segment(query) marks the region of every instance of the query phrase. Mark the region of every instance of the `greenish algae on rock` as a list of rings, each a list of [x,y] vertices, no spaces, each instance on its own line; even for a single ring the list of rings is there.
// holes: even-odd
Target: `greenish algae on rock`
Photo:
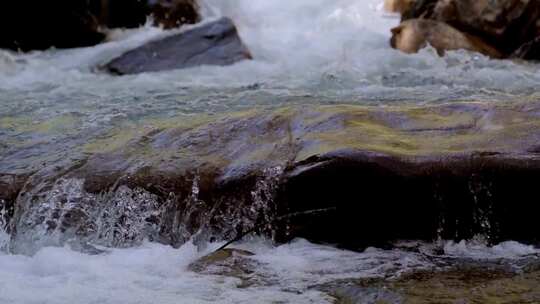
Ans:
[[[447,270],[419,271],[391,280],[368,280],[355,284],[350,284],[346,287],[338,288],[334,293],[336,304],[432,304],[454,304],[458,303],[475,304],[534,304],[540,302],[540,272],[536,271],[521,273],[514,273],[500,270],[481,267],[457,267]]]
[[[257,218],[260,208],[268,208],[273,218],[290,213],[321,209],[335,210],[324,214],[273,223],[276,240],[286,240],[299,235],[315,241],[336,243],[353,249],[398,238],[432,239],[441,236],[452,239],[469,238],[478,233],[487,235],[491,241],[510,239],[532,242],[540,241],[540,227],[533,215],[540,209],[534,201],[536,194],[535,180],[540,179],[540,102],[504,104],[476,103],[453,103],[430,106],[388,106],[380,107],[347,105],[290,107],[275,109],[259,109],[238,113],[149,121],[115,129],[102,137],[74,148],[85,155],[70,163],[65,157],[52,158],[42,169],[32,167],[33,174],[21,191],[33,195],[25,204],[13,203],[22,210],[39,202],[45,191],[60,179],[84,179],[84,191],[97,194],[115,191],[121,186],[149,192],[163,205],[175,198],[177,211],[196,208],[197,212],[181,215],[190,217],[191,233],[203,228],[219,238],[234,237],[234,231],[243,230],[233,219],[246,216],[252,208]],[[179,239],[162,227],[166,234],[159,237],[164,242],[182,242],[185,238]],[[11,157],[0,160],[0,168],[11,168]],[[352,231],[370,231],[369,235],[350,235]]]

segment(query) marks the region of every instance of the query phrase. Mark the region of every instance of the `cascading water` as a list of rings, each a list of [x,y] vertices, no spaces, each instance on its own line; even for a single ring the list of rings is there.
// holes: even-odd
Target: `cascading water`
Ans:
[[[68,50],[52,50],[20,54],[0,50],[0,172],[31,172],[67,161],[77,161],[104,148],[113,150],[132,137],[153,131],[173,117],[187,120],[199,114],[212,115],[261,107],[270,108],[286,105],[351,104],[437,103],[457,100],[504,101],[537,97],[540,77],[535,66],[495,60],[462,51],[450,52],[442,59],[429,47],[416,55],[404,55],[388,47],[389,30],[399,19],[380,12],[380,0],[203,0],[201,4],[205,20],[225,15],[232,18],[255,59],[226,67],[201,67],[184,70],[118,77],[96,72],[95,68],[125,51],[169,33],[149,25],[139,29],[113,32],[109,42],[93,47]],[[38,185],[18,195],[15,214],[8,224],[8,201],[0,199],[0,303],[252,303],[255,297],[262,303],[331,303],[334,299],[324,292],[326,284],[369,277],[392,277],[413,270],[446,266],[441,260],[428,258],[435,252],[442,251],[444,257],[513,262],[538,258],[538,249],[510,241],[492,248],[481,242],[442,242],[435,250],[431,244],[408,244],[393,250],[369,249],[360,254],[298,240],[277,247],[267,240],[249,239],[234,245],[254,252],[255,269],[249,269],[256,283],[247,287],[234,277],[196,274],[187,270],[189,264],[224,243],[212,243],[214,230],[208,223],[217,221],[228,240],[255,227],[271,236],[277,208],[272,202],[285,167],[268,167],[256,180],[248,198],[216,209],[202,199],[197,174],[191,181],[191,191],[183,196],[172,193],[165,199],[141,188],[113,187],[110,192],[97,194],[84,191],[83,179],[61,178]],[[497,231],[490,219],[490,206],[475,205],[477,224],[488,234]],[[468,187],[475,196],[490,196],[489,185],[473,179]],[[97,148],[91,142],[106,142]],[[441,215],[441,228],[446,223]]]
[[[5,252],[7,252],[9,247],[9,239],[10,237],[7,231],[8,222],[7,211],[7,203],[3,200],[0,199],[0,253]]]

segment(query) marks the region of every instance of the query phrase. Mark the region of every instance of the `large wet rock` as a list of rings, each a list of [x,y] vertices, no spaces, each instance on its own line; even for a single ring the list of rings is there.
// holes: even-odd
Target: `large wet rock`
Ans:
[[[261,264],[249,258],[254,255],[254,253],[244,250],[229,248],[231,249],[222,249],[211,253],[195,261],[188,266],[188,270],[205,275],[215,275],[231,277],[241,280],[236,286],[238,288],[247,288],[254,285],[259,284],[264,282],[264,279],[254,274],[256,269],[261,267]]]
[[[484,43],[493,47],[504,57],[509,57],[521,47],[530,43],[540,36],[540,25],[537,21],[540,17],[540,2],[531,0],[504,0],[498,1],[478,0],[419,0],[413,5],[409,5],[408,9],[403,12],[403,21],[416,18],[432,20],[445,23],[466,34],[476,38]],[[521,57],[527,59],[540,59],[540,58],[530,55]]]
[[[220,20],[208,23],[196,28],[156,41],[148,43],[113,60],[105,66],[106,70],[116,74],[132,74],[186,68],[204,65],[229,65],[239,61],[252,58],[249,51],[239,37],[234,23],[227,17]]]
[[[126,145],[107,149],[110,143],[97,141],[88,145],[101,145],[101,152],[69,165],[49,165],[28,178],[17,191],[14,216],[11,222],[14,244],[36,243],[36,236],[56,236],[47,242],[63,242],[74,237],[90,242],[114,246],[129,246],[146,238],[177,246],[195,236],[195,240],[231,239],[247,231],[269,235],[279,242],[296,237],[358,249],[368,245],[384,245],[396,239],[466,239],[482,233],[491,243],[511,239],[531,243],[540,241],[536,184],[540,176],[539,139],[540,103],[503,104],[457,103],[426,107],[405,106],[399,107],[323,106],[252,111],[171,123],[133,138]],[[0,167],[8,168],[9,164],[0,163]]]

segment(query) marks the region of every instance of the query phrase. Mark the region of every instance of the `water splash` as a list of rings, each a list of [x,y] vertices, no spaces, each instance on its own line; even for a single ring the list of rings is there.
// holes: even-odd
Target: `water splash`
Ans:
[[[93,241],[95,243],[111,247],[130,247],[137,244],[141,244],[143,240],[157,231],[157,224],[151,220],[160,215],[158,199],[156,196],[138,188],[132,190],[125,186],[120,186],[112,195],[108,193],[105,197],[97,198],[100,203],[100,208],[96,208],[98,215],[91,215],[95,222],[96,232]]]
[[[150,219],[159,213],[158,202],[155,196],[141,189],[130,189],[122,185],[115,191],[104,194],[91,194],[83,190],[84,181],[80,179],[65,179],[61,178],[50,187],[46,183],[37,187],[30,193],[19,199],[17,207],[19,209],[15,218],[15,234],[11,245],[14,252],[32,253],[45,246],[60,246],[69,242],[89,242],[105,246],[116,247],[128,247],[141,244],[144,239],[157,229]]]
[[[114,186],[107,192],[99,194],[88,193],[84,189],[84,179],[62,178],[52,181],[46,181],[37,185],[18,198],[16,215],[12,218],[14,230],[10,248],[17,253],[34,253],[41,248],[48,246],[62,246],[66,244],[91,244],[109,247],[123,248],[140,245],[146,239],[179,247],[194,237],[197,243],[204,243],[217,239],[228,238],[231,231],[246,231],[256,226],[261,228],[259,232],[271,235],[274,230],[273,223],[277,210],[273,200],[283,170],[281,166],[264,170],[259,178],[254,183],[252,191],[246,188],[247,197],[241,197],[242,193],[234,193],[212,202],[206,202],[200,198],[200,177],[194,174],[188,194],[170,193],[164,198],[141,188],[130,188],[124,185]],[[8,223],[0,222],[0,227],[5,227]]]
[[[479,176],[473,175],[469,182],[469,189],[474,201],[473,218],[480,234],[489,242],[496,236],[498,224],[493,218],[493,196],[492,191],[493,187],[489,181],[481,180]]]
[[[256,224],[260,226],[263,234],[269,235],[275,240],[276,227],[274,227],[276,217],[278,216],[278,206],[275,202],[275,196],[283,174],[284,169],[280,166],[276,166],[276,167],[264,169],[262,177],[256,182],[255,189],[251,193],[253,203],[249,210],[251,214],[246,217],[252,219],[247,228],[253,229]]]
[[[171,244],[177,248],[192,238],[194,235],[199,234],[197,238],[198,242],[204,242],[206,236],[205,225],[210,220],[212,212],[208,212],[209,208],[206,202],[199,198],[199,187],[200,177],[195,175],[192,181],[191,190],[187,197],[182,197],[171,192],[161,208],[159,221],[161,225],[159,238],[163,241]]]
[[[8,252],[9,246],[10,236],[7,231],[8,225],[8,208],[6,200],[0,199],[0,253],[3,252]]]

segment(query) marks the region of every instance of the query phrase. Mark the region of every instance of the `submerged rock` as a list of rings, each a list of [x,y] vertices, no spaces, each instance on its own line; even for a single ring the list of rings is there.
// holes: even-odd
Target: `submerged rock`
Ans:
[[[148,43],[124,54],[104,66],[106,70],[119,75],[187,68],[203,65],[229,65],[242,60],[251,59],[249,51],[242,42],[232,21],[226,17],[218,20],[166,38]]]
[[[402,11],[402,21],[419,18],[424,19],[428,19],[432,16],[434,9],[436,5],[439,0],[414,0],[410,6],[406,7],[409,9]],[[395,0],[398,1],[404,1],[402,0]]]
[[[249,268],[255,263],[245,258],[254,255],[253,253],[245,250],[235,249],[230,248],[228,249],[223,249],[211,253],[190,264],[187,269],[198,273],[223,275],[237,277],[243,277],[253,271]]]
[[[393,280],[365,280],[355,283],[350,283],[342,287],[338,287],[330,291],[336,299],[336,303],[360,303],[364,304],[389,303],[415,303],[422,304],[439,303],[443,304],[470,303],[538,303],[540,299],[540,288],[538,282],[540,278],[540,271],[519,273],[504,271],[499,269],[469,266],[458,266],[447,270],[419,271],[408,274]]]
[[[425,107],[405,106],[398,107],[320,106],[253,111],[226,114],[217,118],[202,118],[189,123],[182,120],[133,139],[123,146],[91,155],[86,159],[61,169],[43,169],[26,179],[16,191],[15,212],[11,221],[13,243],[35,242],[38,234],[52,242],[64,242],[74,237],[93,244],[122,247],[136,244],[146,238],[178,247],[196,235],[195,241],[230,240],[247,231],[267,235],[282,243],[296,237],[357,249],[372,245],[383,246],[396,239],[468,239],[480,233],[491,242],[511,240],[533,243],[540,241],[536,184],[540,176],[539,140],[540,102],[507,104],[456,103]],[[0,165],[8,168],[9,154]]]

